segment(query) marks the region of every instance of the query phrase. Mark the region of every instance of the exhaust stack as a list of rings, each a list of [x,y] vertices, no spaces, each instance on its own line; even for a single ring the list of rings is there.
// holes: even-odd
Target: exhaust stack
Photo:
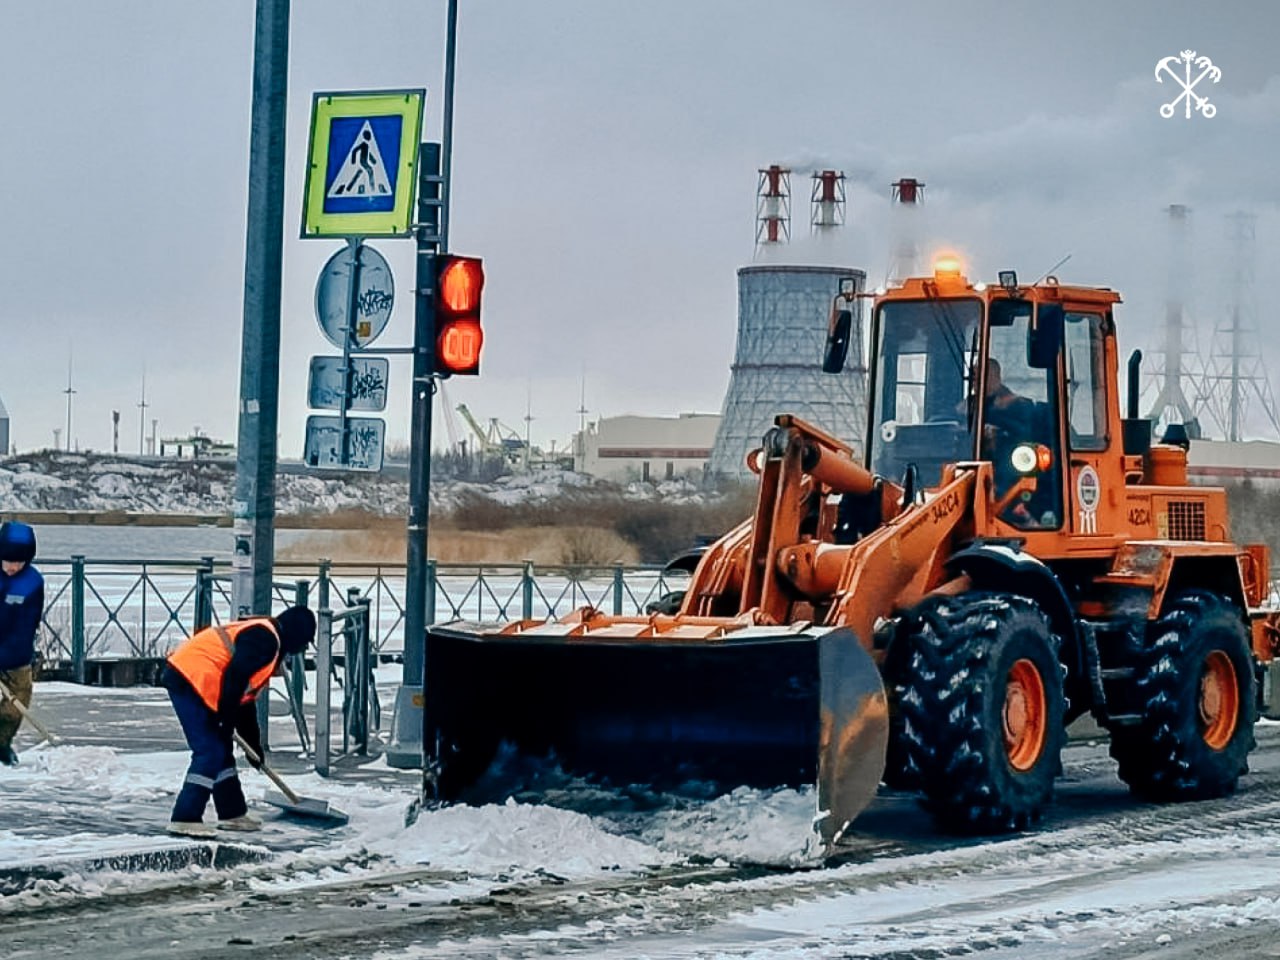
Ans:
[[[757,256],[763,250],[789,243],[791,214],[790,209],[790,169],[775,164],[760,170],[757,189],[757,209],[756,250]]]

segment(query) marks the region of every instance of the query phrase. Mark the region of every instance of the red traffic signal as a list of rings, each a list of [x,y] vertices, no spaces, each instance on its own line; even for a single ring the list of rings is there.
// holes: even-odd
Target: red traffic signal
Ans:
[[[482,261],[478,258],[446,255],[438,258],[439,266],[436,287],[436,315],[435,372],[441,376],[478,374],[483,338],[481,323],[481,296],[484,280]]]

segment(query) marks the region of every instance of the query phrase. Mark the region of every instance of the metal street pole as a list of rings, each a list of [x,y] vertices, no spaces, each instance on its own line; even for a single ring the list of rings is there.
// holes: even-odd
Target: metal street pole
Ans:
[[[441,148],[439,144],[425,143],[420,145],[418,194],[419,212],[417,234],[415,325],[412,382],[413,394],[410,445],[409,515],[407,530],[406,638],[403,680],[405,684],[422,686],[426,615],[430,465],[434,380],[432,373],[435,334],[434,295],[437,250],[440,236]]]
[[[234,543],[232,597],[233,616],[267,615],[271,612],[280,343],[289,0],[257,0],[255,29],[240,392],[236,479],[233,506]]]
[[[447,12],[443,116],[442,121],[441,168],[442,182],[440,212],[440,236],[439,251],[443,253],[449,251],[449,244],[451,181],[451,165],[457,19],[458,13],[457,0],[449,0]]]
[[[434,289],[436,280],[436,256],[448,251],[448,235],[457,15],[457,0],[448,0],[447,13],[442,140],[441,145],[423,144],[419,155],[418,216],[413,394],[410,452],[410,499],[407,537],[404,681],[397,698],[397,726],[387,753],[388,765],[400,767],[423,766],[422,801],[435,798],[435,771],[432,764],[423,761],[430,723],[424,701],[426,629],[429,567],[428,548],[431,437],[435,383],[431,370],[435,345]]]
[[[418,212],[416,231],[415,318],[413,353],[405,616],[405,636],[402,685],[397,693],[395,729],[385,755],[389,766],[404,769],[418,768],[423,762],[423,696],[429,567],[428,560],[428,536],[430,461],[433,396],[435,383],[432,373],[435,334],[434,293],[440,210],[440,144],[422,143],[419,151]]]

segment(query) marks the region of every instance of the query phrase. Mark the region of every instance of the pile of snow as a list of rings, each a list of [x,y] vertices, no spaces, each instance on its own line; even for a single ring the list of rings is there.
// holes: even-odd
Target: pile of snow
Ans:
[[[364,836],[365,849],[403,864],[423,864],[442,869],[490,875],[550,875],[567,879],[585,879],[607,872],[639,872],[676,861],[676,855],[639,841],[608,832],[597,820],[581,813],[512,801],[479,807],[453,806],[422,812],[412,826],[391,825],[382,836]]]
[[[19,765],[5,771],[4,790],[37,791],[58,784],[75,784],[76,797],[116,802],[134,802],[152,800],[171,795],[184,776],[189,757],[185,752],[126,753],[111,747],[67,746],[52,747],[42,745],[23,752]]]

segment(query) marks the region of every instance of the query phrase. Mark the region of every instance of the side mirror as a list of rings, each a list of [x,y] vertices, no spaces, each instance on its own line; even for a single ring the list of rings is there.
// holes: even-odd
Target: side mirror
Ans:
[[[839,373],[843,371],[847,357],[852,327],[852,311],[848,309],[833,309],[829,325],[822,367],[824,373]]]
[[[1029,367],[1037,369],[1049,369],[1055,365],[1064,337],[1064,308],[1059,304],[1041,303],[1036,311],[1034,324],[1029,331],[1027,357]]]

